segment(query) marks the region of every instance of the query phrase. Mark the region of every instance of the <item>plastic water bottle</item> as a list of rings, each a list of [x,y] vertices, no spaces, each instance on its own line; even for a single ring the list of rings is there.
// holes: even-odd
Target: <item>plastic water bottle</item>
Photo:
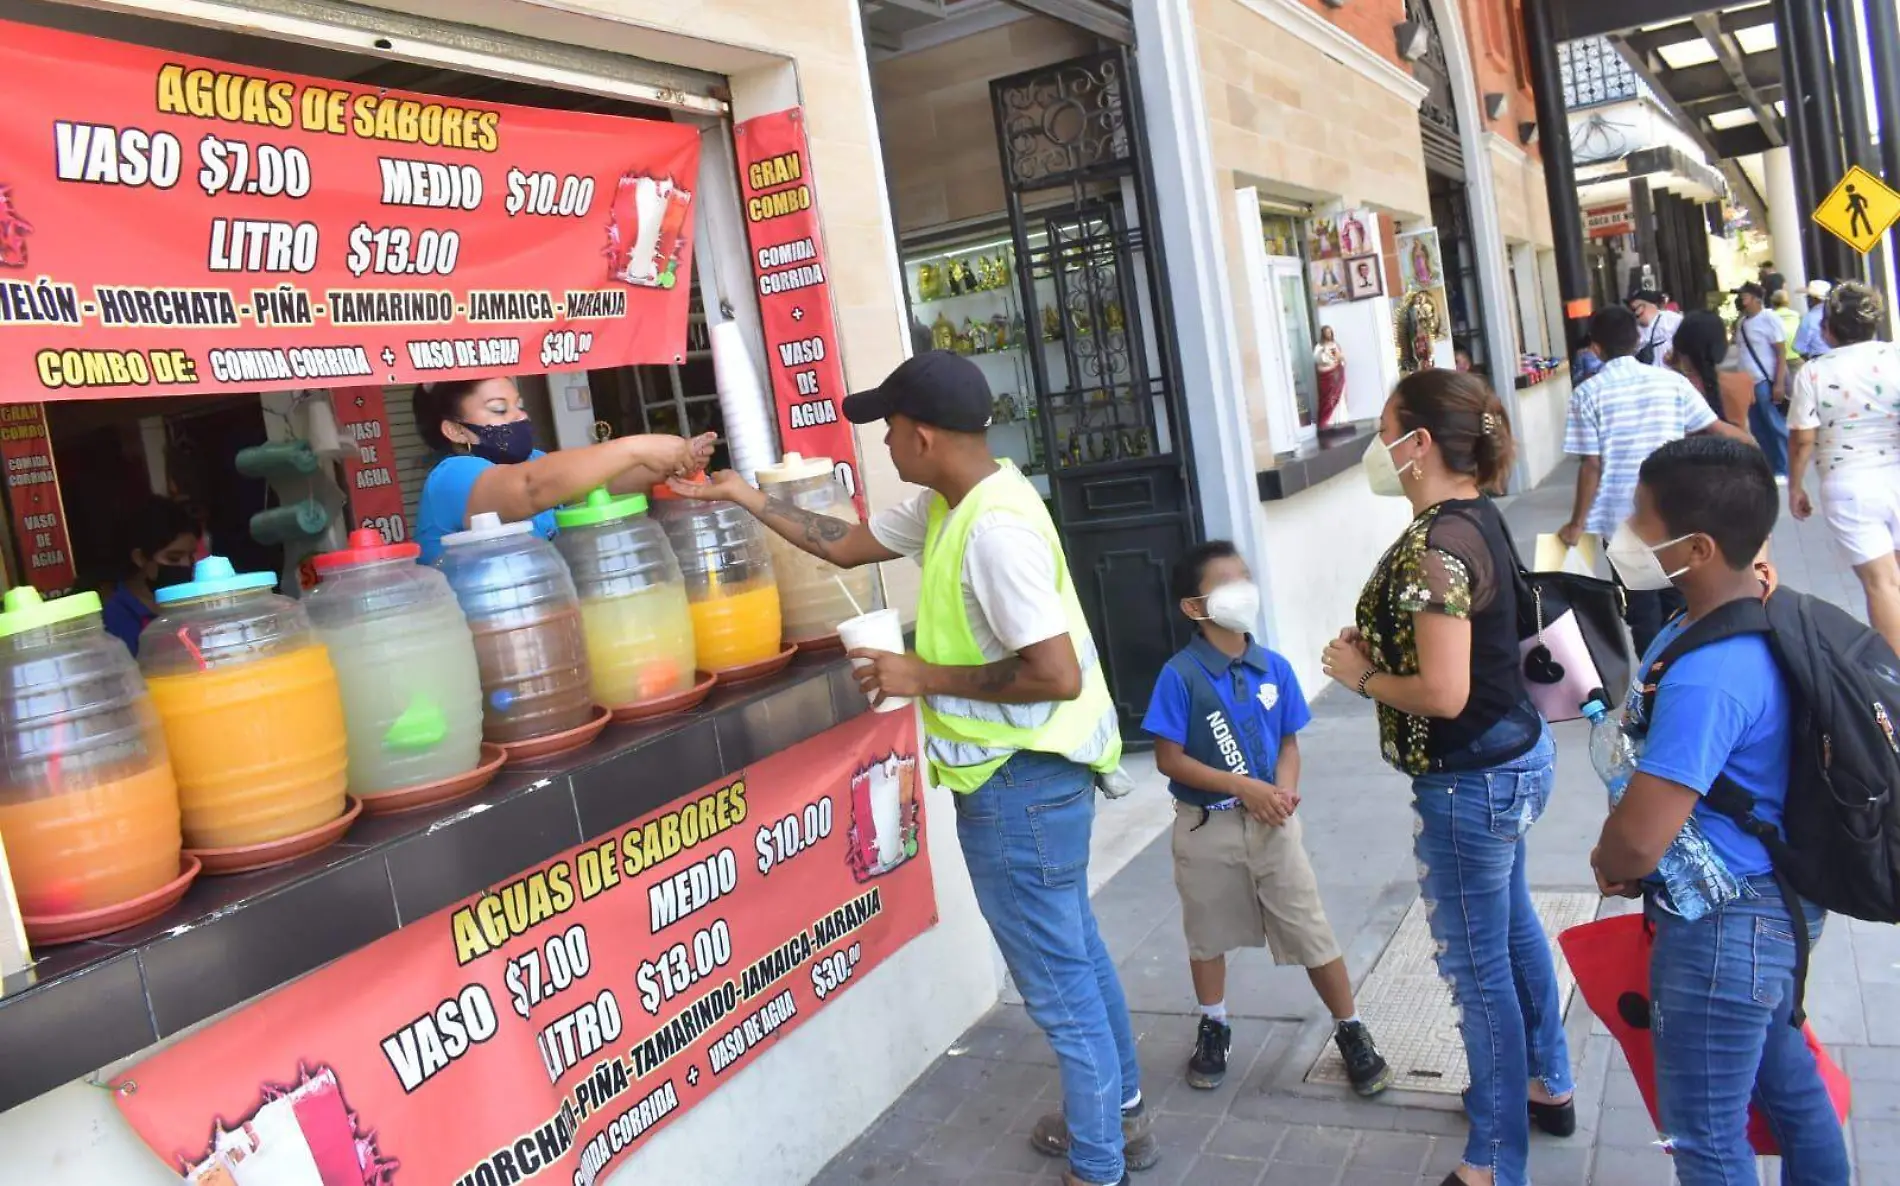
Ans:
[[[1741,887],[1704,835],[1692,814],[1660,860],[1655,876],[1661,880],[1676,913],[1689,922],[1701,918],[1713,908],[1741,896]],[[1582,706],[1591,727],[1589,748],[1592,764],[1607,789],[1612,807],[1622,798],[1639,757],[1636,743],[1624,730],[1620,719],[1602,698],[1594,696]]]

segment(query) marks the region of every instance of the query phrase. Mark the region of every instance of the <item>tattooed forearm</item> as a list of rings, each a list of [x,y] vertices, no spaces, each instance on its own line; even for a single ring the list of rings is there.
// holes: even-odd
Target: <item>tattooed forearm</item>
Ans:
[[[849,535],[852,526],[840,520],[798,507],[789,500],[775,494],[766,498],[760,517],[779,530],[781,535],[804,550],[823,559],[831,559],[831,548]]]

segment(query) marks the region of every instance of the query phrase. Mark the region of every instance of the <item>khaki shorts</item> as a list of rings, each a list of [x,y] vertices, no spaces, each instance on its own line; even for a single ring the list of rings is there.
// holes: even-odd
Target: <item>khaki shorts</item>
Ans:
[[[1297,814],[1279,829],[1256,821],[1243,809],[1207,812],[1204,825],[1202,809],[1177,802],[1172,837],[1175,878],[1182,904],[1184,927],[1191,959],[1210,960],[1242,947],[1268,946],[1276,963],[1317,969],[1339,958],[1341,953],[1323,907],[1315,876],[1303,845],[1301,824]]]

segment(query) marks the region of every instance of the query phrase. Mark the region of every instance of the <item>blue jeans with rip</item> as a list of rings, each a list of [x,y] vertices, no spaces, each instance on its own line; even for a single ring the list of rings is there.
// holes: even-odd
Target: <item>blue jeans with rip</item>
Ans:
[[[1775,405],[1772,396],[1772,384],[1767,381],[1758,381],[1755,386],[1755,399],[1749,410],[1749,425],[1752,434],[1763,451],[1777,476],[1786,476],[1788,472],[1789,430],[1784,412]]]
[[[1470,1124],[1463,1160],[1471,1167],[1490,1170],[1497,1186],[1527,1186],[1529,1081],[1535,1078],[1558,1099],[1574,1089],[1553,957],[1528,889],[1525,835],[1547,806],[1554,772],[1554,742],[1546,727],[1533,747],[1520,757],[1488,769],[1415,777],[1415,807],[1421,823],[1414,845],[1441,973],[1452,986],[1471,1078],[1464,1100]]]
[[[1682,1186],[1755,1186],[1758,1164],[1746,1134],[1750,1100],[1759,1105],[1780,1148],[1785,1186],[1840,1186],[1851,1181],[1842,1129],[1803,1033],[1789,1024],[1793,998],[1794,939],[1789,909],[1770,876],[1748,878],[1744,895],[1692,923],[1654,905],[1647,911],[1656,928],[1651,957],[1651,1034],[1654,1041],[1657,1103],[1662,1134],[1672,1147],[1675,1171]],[[1803,902],[1811,943],[1820,937],[1825,914],[1818,908]]]
[[[1135,1043],[1117,970],[1100,937],[1089,898],[1088,866],[1096,789],[1093,771],[1050,754],[1019,752],[974,792],[956,795],[958,836],[978,904],[1031,1016],[1045,1034],[1059,1062],[1073,1174],[1085,1183],[1116,1185],[1125,1173],[1120,1107],[1140,1091]]]

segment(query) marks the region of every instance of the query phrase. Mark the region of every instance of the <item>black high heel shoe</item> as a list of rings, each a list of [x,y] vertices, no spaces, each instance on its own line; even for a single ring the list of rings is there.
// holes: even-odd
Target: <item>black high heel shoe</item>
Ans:
[[[1562,1138],[1574,1135],[1577,1125],[1574,1097],[1559,1104],[1553,1104],[1530,1101],[1528,1114],[1530,1122],[1541,1131],[1552,1136]]]

